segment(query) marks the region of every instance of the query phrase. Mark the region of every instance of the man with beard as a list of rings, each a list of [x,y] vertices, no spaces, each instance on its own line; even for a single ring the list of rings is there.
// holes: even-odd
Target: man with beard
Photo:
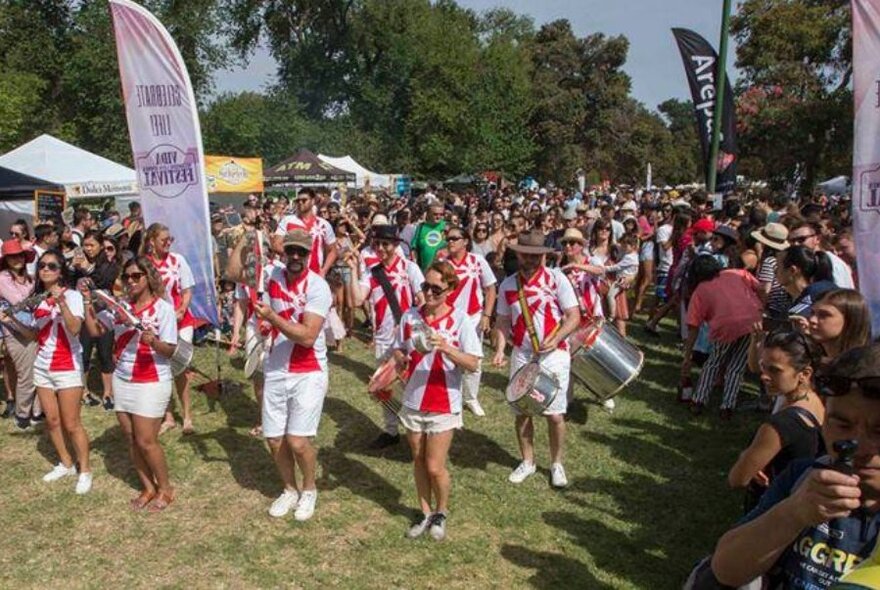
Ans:
[[[358,307],[367,301],[370,307],[376,359],[380,362],[390,354],[401,315],[414,305],[419,306],[425,301],[421,290],[424,277],[417,264],[401,255],[399,249],[400,240],[396,226],[386,224],[371,226],[374,251],[378,256],[378,263],[361,265],[356,257],[350,255],[346,260],[352,272],[352,280],[348,285],[353,306]],[[383,448],[399,443],[398,419],[394,413],[384,407],[384,430],[373,444],[373,448]]]
[[[316,479],[317,453],[311,439],[316,435],[328,384],[327,354],[323,326],[330,309],[332,297],[329,286],[322,277],[306,266],[314,239],[305,229],[294,229],[281,238],[285,264],[270,266],[266,271],[265,285],[268,302],[258,301],[254,306],[256,315],[270,326],[268,351],[264,364],[264,388],[262,408],[262,428],[285,488],[282,494],[272,503],[269,512],[272,517],[283,517],[295,506],[295,520],[306,521],[313,515],[317,498]],[[230,269],[231,280],[242,280],[240,269]],[[301,486],[297,481],[296,472],[298,466],[302,477]]]
[[[327,220],[315,215],[314,211],[315,199],[315,193],[313,189],[307,187],[300,190],[296,198],[296,214],[286,216],[279,221],[274,237],[273,248],[276,252],[281,253],[280,243],[286,234],[293,229],[302,229],[308,232],[313,240],[308,261],[308,268],[322,277],[326,277],[327,272],[332,268],[336,261],[338,254],[335,244],[336,240],[334,229]]]
[[[499,289],[495,331],[497,346],[493,364],[499,368],[505,364],[504,353],[508,334],[512,335],[511,379],[522,366],[538,357],[542,368],[556,376],[559,388],[553,402],[542,412],[548,421],[551,461],[551,482],[554,487],[564,487],[568,483],[562,463],[565,429],[564,415],[567,409],[567,394],[571,359],[566,339],[579,326],[580,316],[576,295],[570,281],[559,270],[545,267],[545,256],[552,251],[544,245],[544,234],[539,230],[520,233],[517,243],[509,246],[516,254],[520,270],[504,280]],[[533,441],[534,429],[532,417],[523,414],[514,406],[516,430],[522,459],[521,464],[509,475],[511,483],[520,483],[536,472]],[[525,311],[521,302],[525,302]]]
[[[711,573],[724,585],[739,587],[760,576],[770,576],[773,587],[796,588],[827,588],[870,554],[874,548],[880,523],[880,415],[880,345],[874,344],[851,350],[838,357],[824,373],[815,379],[819,390],[826,398],[826,414],[822,433],[830,454],[815,461],[807,460],[795,462],[773,482],[755,509],[720,539],[711,562]],[[837,444],[845,441],[848,447],[857,446],[846,462]]]

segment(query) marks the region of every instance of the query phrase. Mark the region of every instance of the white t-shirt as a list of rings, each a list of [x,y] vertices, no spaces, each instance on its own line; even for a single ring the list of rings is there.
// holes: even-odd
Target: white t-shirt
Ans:
[[[551,335],[561,324],[565,310],[578,307],[577,297],[570,281],[556,268],[542,267],[524,286],[524,295],[532,317],[539,344]],[[518,279],[520,272],[507,277],[500,285],[496,314],[510,317],[513,345],[522,352],[528,354],[533,353],[533,348],[522,313],[518,293]],[[558,349],[568,350],[567,343],[563,342]]]
[[[118,319],[115,313],[109,309],[98,313],[97,320],[114,333],[114,355],[116,359],[115,375],[126,382],[141,383],[170,382],[173,378],[170,366],[170,359],[156,352],[152,347],[141,341],[141,332]],[[128,304],[124,305],[134,315],[139,318],[144,327],[152,330],[161,342],[176,345],[178,340],[177,322],[174,307],[164,299],[156,299],[141,310],[137,310]]]
[[[312,271],[305,271],[297,280],[289,279],[286,269],[276,266],[270,268],[264,296],[268,297],[269,303],[273,310],[286,320],[301,323],[306,312],[326,318],[330,310],[332,297],[329,286],[320,275]],[[325,337],[323,327],[320,331],[312,347],[306,347],[292,342],[280,330],[273,328],[271,332],[271,345],[265,363],[264,372],[267,378],[281,376],[293,373],[305,373],[326,370],[327,362]]]
[[[59,306],[51,297],[40,303],[33,313],[34,328],[37,332],[37,353],[34,367],[42,370],[63,372],[72,371],[82,372],[82,348],[78,336],[69,332],[65,323]],[[80,319],[84,319],[84,306],[81,294],[73,289],[65,289],[63,296],[72,315]]]
[[[854,289],[855,287],[851,269],[842,259],[835,254],[827,251],[825,252],[831,261],[833,275],[832,280],[838,288]]]
[[[459,309],[452,308],[447,314],[428,323],[419,308],[413,307],[403,314],[395,342],[395,348],[402,350],[408,356],[407,380],[402,402],[409,409],[422,412],[458,414],[462,411],[462,391],[463,371],[444,355],[436,350],[423,354],[416,350],[412,337],[414,323],[423,322],[462,352],[480,357],[484,356],[482,346],[473,321]]]
[[[657,230],[656,235],[656,239],[658,251],[658,272],[664,274],[668,274],[671,268],[673,259],[673,249],[671,244],[667,250],[662,245],[671,239],[673,228],[671,224],[663,224]]]

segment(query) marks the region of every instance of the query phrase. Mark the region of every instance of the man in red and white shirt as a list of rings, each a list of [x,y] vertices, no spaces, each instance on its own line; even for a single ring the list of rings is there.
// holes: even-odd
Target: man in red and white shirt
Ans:
[[[279,222],[273,239],[273,248],[278,254],[282,252],[282,242],[287,233],[295,229],[301,229],[309,232],[312,242],[308,264],[308,269],[326,278],[327,273],[334,265],[338,255],[336,247],[336,238],[332,225],[325,219],[314,214],[315,194],[313,189],[307,187],[300,190],[296,198],[296,204],[297,214],[284,216]]]
[[[447,229],[446,236],[448,254],[446,258],[451,264],[455,271],[459,281],[457,286],[446,299],[449,305],[464,312],[476,331],[478,340],[482,342],[482,335],[489,330],[491,315],[495,306],[496,294],[496,278],[484,256],[467,251],[468,242],[464,232],[460,227],[454,226]],[[463,392],[465,405],[477,416],[485,416],[484,411],[478,400],[478,394],[481,377],[481,367],[475,372],[465,374]]]
[[[492,364],[503,367],[505,346],[508,333],[512,335],[511,379],[523,365],[538,357],[541,367],[556,376],[559,388],[553,401],[543,412],[548,422],[551,460],[551,483],[556,487],[563,487],[568,484],[562,462],[565,427],[564,417],[567,407],[567,392],[570,369],[570,356],[566,339],[579,325],[580,317],[577,298],[570,282],[560,270],[545,267],[545,255],[553,250],[544,246],[544,234],[539,230],[520,233],[517,244],[508,246],[516,252],[520,271],[502,281],[499,291],[496,322],[496,353]],[[523,462],[511,473],[509,480],[513,483],[520,483],[535,472],[533,437],[534,428],[531,416],[523,415],[514,408],[516,414],[516,429]],[[534,335],[532,334],[520,303],[520,287],[533,325]]]
[[[265,300],[255,303],[255,314],[270,325],[268,353],[264,365],[265,380],[262,417],[263,431],[286,489],[273,503],[269,511],[272,516],[283,517],[296,505],[295,518],[300,521],[308,520],[313,515],[317,498],[316,479],[317,452],[310,439],[316,435],[328,386],[327,356],[323,325],[331,306],[332,297],[329,286],[321,276],[306,267],[313,238],[304,229],[294,229],[283,238],[282,244],[285,260],[285,267],[273,266],[267,269]],[[295,473],[296,465],[302,471],[302,488],[298,486]]]
[[[352,275],[358,280],[350,282],[351,298],[355,308],[367,301],[371,312],[376,360],[385,358],[389,353],[394,342],[399,319],[394,317],[393,305],[389,301],[382,283],[381,276],[386,278],[402,314],[414,305],[419,306],[424,302],[421,287],[425,279],[418,266],[412,261],[398,255],[397,251],[400,240],[395,225],[377,225],[372,227],[373,243],[381,262],[363,270],[357,260],[351,259],[349,264],[352,270]],[[396,415],[386,408],[384,412],[384,431],[374,443],[374,448],[381,448],[397,444],[400,440]]]

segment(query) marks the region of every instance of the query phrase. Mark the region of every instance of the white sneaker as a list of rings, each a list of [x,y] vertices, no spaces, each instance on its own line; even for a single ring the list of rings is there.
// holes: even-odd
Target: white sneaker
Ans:
[[[553,487],[562,488],[567,486],[568,482],[563,465],[560,463],[553,463],[550,470],[551,474],[551,484]]]
[[[464,403],[468,408],[475,416],[479,417],[483,417],[486,415],[484,410],[478,400],[469,400]]]
[[[296,508],[294,517],[298,521],[306,521],[312,517],[314,513],[317,497],[317,490],[304,490],[300,496],[300,498]]]
[[[87,494],[91,490],[93,478],[91,471],[84,473],[80,473],[78,477],[77,483],[75,489],[76,494],[81,495]]]
[[[407,533],[407,537],[411,539],[415,539],[421,536],[429,527],[432,523],[433,513],[423,515],[422,520],[411,527]]]
[[[536,467],[534,463],[523,461],[518,466],[509,476],[509,481],[516,484],[521,483],[528,477],[536,472]]]
[[[74,475],[77,473],[74,464],[67,468],[61,463],[59,463],[48,473],[42,477],[43,481],[48,483],[56,481],[68,476]]]
[[[613,413],[616,407],[615,400],[612,398],[604,401],[602,404],[604,410],[611,414]]]
[[[430,536],[436,541],[441,541],[445,539],[446,535],[446,529],[445,522],[447,517],[445,513],[441,512],[437,512],[431,517]]]
[[[278,518],[286,516],[293,507],[297,505],[300,497],[298,492],[294,490],[285,489],[281,495],[273,501],[269,509],[270,516]]]

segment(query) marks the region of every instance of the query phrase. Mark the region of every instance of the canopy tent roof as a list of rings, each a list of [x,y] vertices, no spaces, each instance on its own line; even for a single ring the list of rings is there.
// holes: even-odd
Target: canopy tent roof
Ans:
[[[343,170],[355,174],[356,178],[355,185],[358,189],[364,186],[369,182],[370,187],[381,188],[387,188],[392,187],[393,180],[391,175],[381,174],[373,172],[361,165],[350,156],[334,157],[322,154],[318,154],[318,158],[324,162]]]
[[[818,188],[823,192],[833,195],[847,193],[850,189],[848,176],[838,176],[827,180],[818,184]]]
[[[0,166],[0,196],[5,197],[33,197],[33,191],[39,189],[52,187],[52,184],[31,176],[14,171]]]
[[[270,186],[281,186],[301,184],[313,184],[343,182],[356,182],[356,174],[336,167],[319,159],[314,153],[302,147],[291,157],[279,163],[264,171],[264,182]]]
[[[0,157],[0,166],[43,181],[43,186],[48,184],[63,187],[70,197],[106,196],[137,193],[137,183],[136,172],[132,169],[67,143],[51,136],[44,134]]]

